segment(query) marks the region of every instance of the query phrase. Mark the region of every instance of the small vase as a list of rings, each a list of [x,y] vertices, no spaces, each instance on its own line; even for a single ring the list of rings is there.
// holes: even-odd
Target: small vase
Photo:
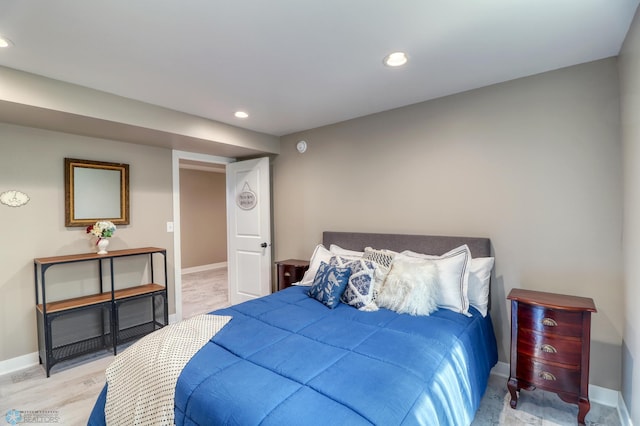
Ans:
[[[109,244],[109,240],[106,238],[101,238],[97,243],[97,247],[98,249],[97,254],[106,254],[108,253],[107,249]]]

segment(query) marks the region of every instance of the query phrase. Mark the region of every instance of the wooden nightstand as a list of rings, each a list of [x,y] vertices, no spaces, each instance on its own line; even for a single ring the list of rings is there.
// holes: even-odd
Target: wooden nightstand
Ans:
[[[590,408],[588,393],[591,313],[597,310],[591,298],[564,295],[519,289],[512,289],[508,297],[511,302],[511,360],[508,387],[511,397],[511,407],[516,409],[519,389],[533,390],[537,387],[557,394],[565,402],[577,404],[579,409],[577,419],[579,424],[584,425],[585,417]]]
[[[284,289],[301,280],[305,272],[309,266],[309,261],[294,259],[285,260],[276,262],[277,274],[278,279],[277,286],[278,291]]]

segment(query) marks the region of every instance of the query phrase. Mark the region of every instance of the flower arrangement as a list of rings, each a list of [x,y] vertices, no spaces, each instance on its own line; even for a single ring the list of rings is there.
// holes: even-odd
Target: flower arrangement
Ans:
[[[91,234],[98,237],[98,243],[102,239],[112,237],[116,229],[116,227],[112,222],[108,221],[99,221],[92,225],[88,226],[86,229],[86,233]]]

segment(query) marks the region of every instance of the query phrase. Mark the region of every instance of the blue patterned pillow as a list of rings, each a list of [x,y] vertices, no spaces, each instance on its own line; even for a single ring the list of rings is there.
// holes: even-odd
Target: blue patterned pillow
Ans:
[[[330,265],[324,262],[321,262],[311,287],[308,291],[308,295],[321,302],[333,310],[340,302],[340,299],[348,283],[351,272],[351,268],[342,268]]]
[[[368,260],[362,259],[353,260],[339,256],[336,256],[331,259],[331,264],[335,266],[349,268],[351,271],[347,287],[341,297],[341,302],[351,305],[360,310],[369,311],[374,311],[379,309],[374,302],[373,293],[374,295],[373,278],[376,267],[374,263]]]

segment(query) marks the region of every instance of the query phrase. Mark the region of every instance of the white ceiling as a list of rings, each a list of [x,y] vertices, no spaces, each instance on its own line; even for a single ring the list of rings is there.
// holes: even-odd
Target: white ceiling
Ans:
[[[13,41],[14,47],[0,51],[0,65],[69,82],[261,132],[279,136],[554,69],[617,55],[640,0],[209,0],[118,0],[82,1],[0,0],[0,33]],[[394,50],[406,50],[411,61],[401,70],[384,67],[381,58]],[[238,108],[247,111],[251,117],[240,121],[232,116]]]

